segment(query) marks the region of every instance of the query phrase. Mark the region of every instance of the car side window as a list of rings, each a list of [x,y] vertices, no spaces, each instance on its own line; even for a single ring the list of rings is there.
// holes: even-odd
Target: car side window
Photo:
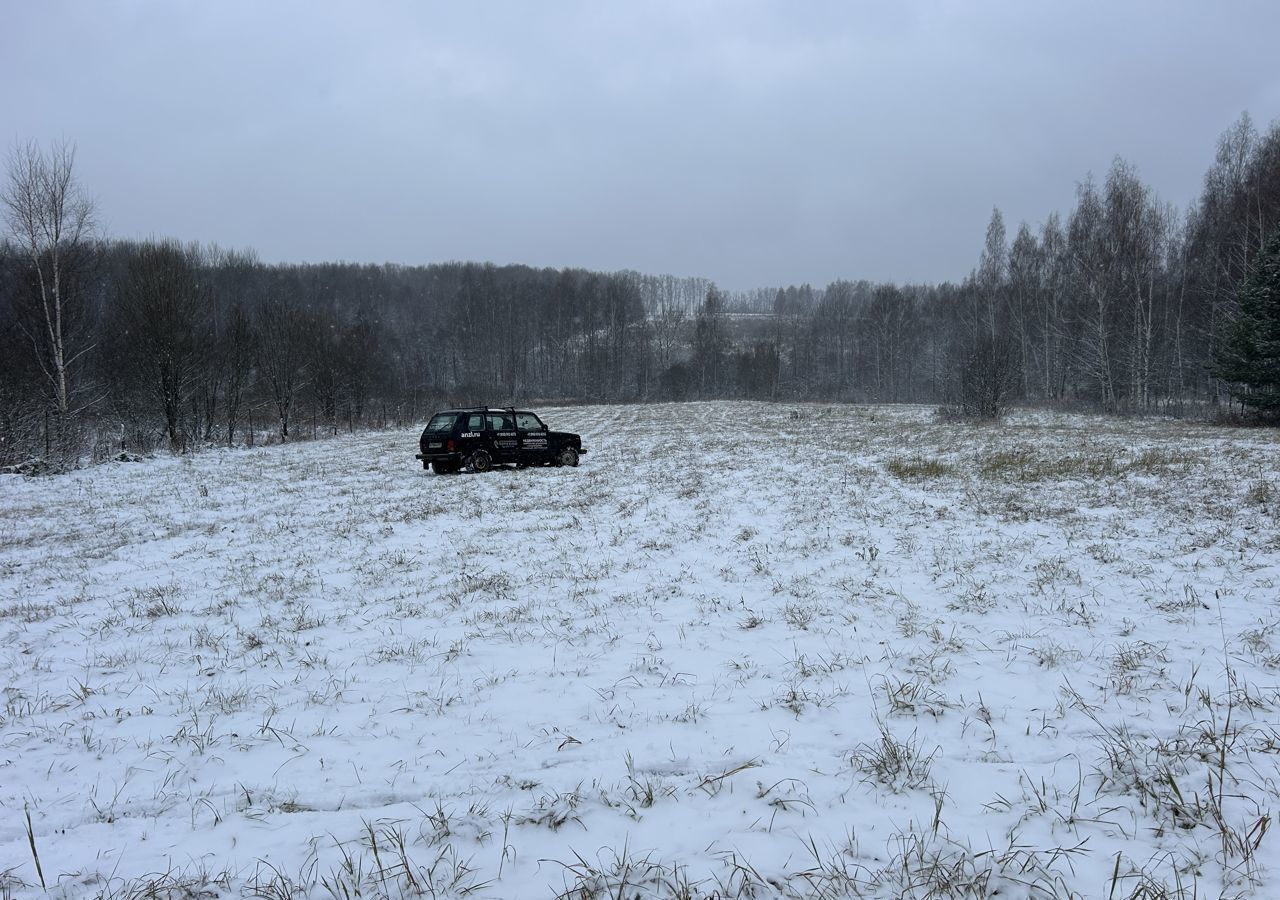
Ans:
[[[494,431],[508,431],[513,430],[513,425],[509,416],[498,414],[489,414],[488,418],[490,429]]]
[[[481,431],[484,427],[484,418],[482,414],[472,414],[468,417],[467,426],[467,431]]]
[[[545,430],[545,426],[541,422],[533,413],[518,413],[516,416],[516,424],[518,429],[522,431],[540,431]]]

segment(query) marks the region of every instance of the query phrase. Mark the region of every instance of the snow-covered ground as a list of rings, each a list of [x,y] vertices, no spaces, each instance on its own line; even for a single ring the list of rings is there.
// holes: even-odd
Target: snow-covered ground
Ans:
[[[999,429],[938,424],[926,409],[707,404],[546,410],[551,426],[583,433],[583,466],[436,477],[417,468],[411,430],[99,467],[60,478],[0,480],[0,895],[79,897],[662,896],[1165,897],[1280,896],[1274,816],[1280,807],[1280,445],[1274,432],[1022,413]]]

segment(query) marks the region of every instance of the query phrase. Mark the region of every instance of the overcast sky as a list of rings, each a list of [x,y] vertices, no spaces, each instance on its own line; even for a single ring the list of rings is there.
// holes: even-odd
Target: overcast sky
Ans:
[[[1280,116],[1279,2],[795,2],[457,2],[8,2],[0,5],[0,137],[7,143],[64,137],[78,145],[78,172],[99,203],[105,230],[115,237],[169,236],[256,249],[264,261],[365,261],[416,264],[455,259],[706,276],[731,289],[847,278],[905,281],[959,279],[975,265],[993,204],[1002,208],[1010,229],[1070,206],[1076,182],[1123,155],[1164,198],[1183,206],[1196,196],[1219,134],[1247,109],[1261,129]]]

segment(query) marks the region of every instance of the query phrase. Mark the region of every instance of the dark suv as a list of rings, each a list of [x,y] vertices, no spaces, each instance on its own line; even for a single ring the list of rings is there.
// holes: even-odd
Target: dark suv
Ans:
[[[477,407],[445,410],[434,414],[421,436],[419,459],[436,474],[455,473],[465,466],[476,472],[488,471],[494,464],[576,466],[583,451],[579,434],[550,431],[534,413],[522,410]]]

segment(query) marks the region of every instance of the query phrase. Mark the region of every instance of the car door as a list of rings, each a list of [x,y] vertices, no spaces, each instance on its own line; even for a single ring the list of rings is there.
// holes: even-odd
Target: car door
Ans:
[[[513,414],[507,411],[490,411],[487,415],[488,426],[493,445],[494,460],[501,462],[517,462],[519,458],[519,442]]]
[[[547,461],[549,450],[547,428],[536,415],[530,412],[516,412],[515,418],[519,447],[520,461],[526,463],[540,463]]]
[[[478,412],[469,412],[463,416],[460,425],[459,441],[458,445],[465,461],[475,449],[489,449],[486,429],[485,414]]]

